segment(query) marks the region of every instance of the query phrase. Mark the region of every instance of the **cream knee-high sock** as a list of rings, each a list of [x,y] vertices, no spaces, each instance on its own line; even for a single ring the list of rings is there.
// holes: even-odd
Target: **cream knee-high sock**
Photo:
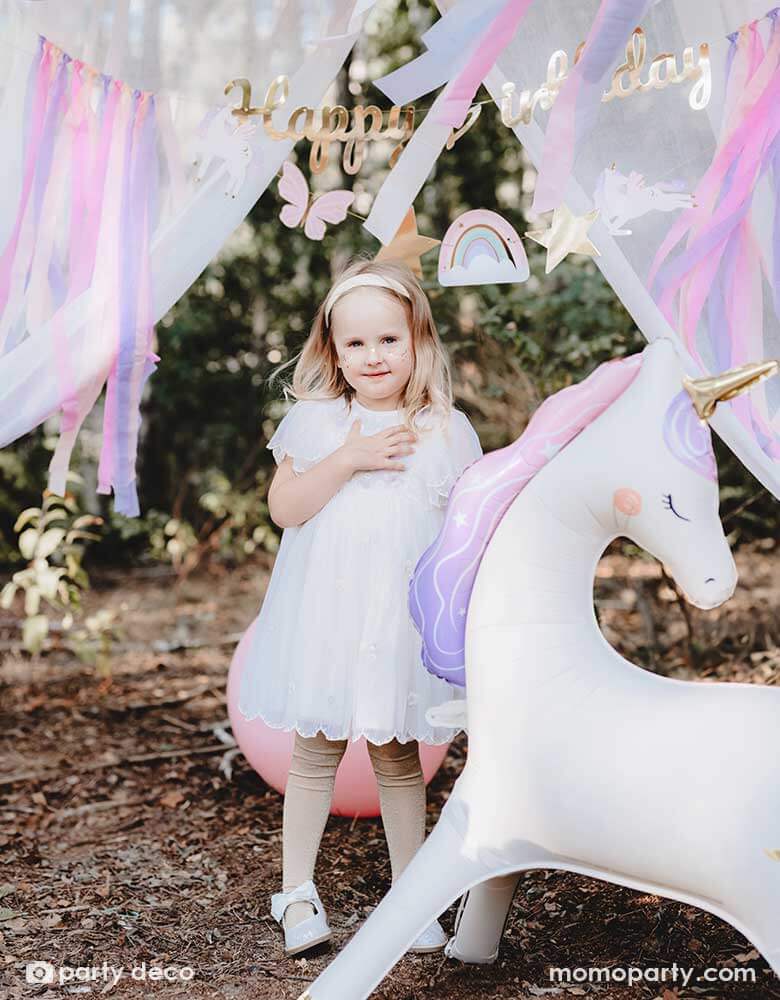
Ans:
[[[321,732],[312,737],[304,737],[296,732],[293,753],[285,792],[283,814],[283,891],[287,892],[313,877],[317,854],[329,813],[337,768],[346,749],[347,740],[330,741]],[[290,928],[314,914],[312,904],[305,902],[295,902],[287,908],[284,923]]]
[[[380,745],[368,743],[368,750],[377,780],[382,818],[389,850],[393,883],[397,879],[425,838],[426,810],[426,789],[420,762],[418,742],[414,740],[402,743],[395,739]]]

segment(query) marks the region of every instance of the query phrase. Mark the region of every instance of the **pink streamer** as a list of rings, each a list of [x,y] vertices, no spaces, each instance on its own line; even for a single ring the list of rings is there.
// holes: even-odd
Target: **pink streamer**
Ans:
[[[71,264],[71,279],[69,291],[69,299],[75,295],[75,287],[72,279],[79,261],[84,258],[86,251],[85,228],[87,208],[89,196],[88,181],[88,165],[92,159],[89,138],[89,121],[92,116],[87,114],[86,104],[91,100],[95,74],[79,60],[73,62],[73,90],[72,97],[74,106],[72,114],[75,119],[73,141],[71,181],[71,205],[69,246],[74,254]],[[87,82],[82,78],[85,73],[87,77]]]
[[[85,162],[83,136],[85,113],[84,105],[91,97],[91,81],[85,84],[81,72],[84,63],[75,60],[72,64],[71,85],[71,110],[68,116],[73,125],[70,155],[65,147],[57,159],[58,177],[50,182],[50,189],[59,200],[64,184],[64,169],[69,160],[72,164],[69,246],[72,254],[78,253],[79,239],[83,224],[82,217],[85,199],[84,182]],[[66,304],[72,297],[71,288],[66,288],[64,299],[55,303],[53,331],[53,344],[62,401],[61,432],[71,430],[78,417],[76,378],[64,328],[60,306]],[[47,252],[41,263],[48,271],[52,262]],[[55,211],[49,221],[53,228],[57,217]],[[68,145],[68,132],[65,130],[63,147]],[[44,282],[39,278],[38,285]]]
[[[462,125],[479,87],[494,65],[498,58],[512,39],[532,0],[509,0],[504,7],[478,39],[466,64],[448,84],[443,93],[440,108],[435,121],[458,128]]]
[[[70,299],[77,297],[89,286],[94,272],[105,189],[108,157],[121,90],[119,85],[109,85],[108,79],[102,75],[97,77],[105,91],[102,117],[98,131],[94,119],[89,118],[91,137],[82,137],[93,157],[88,154],[89,180],[85,187],[83,251],[78,256],[72,269]],[[65,492],[67,472],[76,438],[87,415],[95,405],[105,380],[105,372],[99,372],[95,378],[86,384],[74,399],[70,396],[64,400],[59,438],[49,469],[49,489],[60,496]]]
[[[89,108],[97,73],[78,60],[73,61],[72,88],[73,109],[71,113],[74,119],[71,182],[71,208],[69,246],[71,251],[69,280],[64,301],[59,306],[65,306],[88,286],[79,276],[94,257],[95,247],[90,245],[87,223],[90,201],[96,193],[89,183],[89,166],[95,137]],[[85,416],[83,393],[78,392],[71,353],[64,331],[62,308],[58,308],[52,318],[54,348],[61,388],[61,414],[59,439],[49,466],[49,489],[58,495],[66,493],[67,472],[75,440]],[[82,73],[89,78],[84,82]]]
[[[11,237],[0,259],[0,315],[7,305],[11,284],[11,278],[22,226],[30,195],[36,166],[36,161],[48,100],[49,88],[55,61],[53,55],[56,50],[47,40],[43,45],[36,82],[21,192],[19,207],[16,220]]]
[[[74,275],[74,294],[78,295],[89,285],[94,269],[96,253],[106,185],[106,175],[110,146],[115,126],[117,110],[121,88],[115,85],[109,86],[108,80],[102,76],[103,86],[107,88],[104,111],[100,129],[97,135],[97,144],[91,171],[86,209],[85,238],[85,254],[77,260]]]
[[[725,297],[734,365],[744,364],[763,356],[763,308],[761,255],[752,225],[747,217],[740,226],[736,262],[730,286]],[[737,417],[751,435],[765,438],[770,444],[766,452],[780,459],[780,441],[771,426],[771,420],[765,405],[765,395],[761,390],[733,398],[728,404]]]
[[[743,155],[751,155],[754,161],[756,148],[760,150],[765,139],[762,125],[770,114],[778,109],[778,81],[771,79],[777,68],[780,54],[780,32],[776,32],[760,68],[753,75],[734,107],[732,131],[727,133],[725,143],[717,150],[712,163],[697,187],[696,196],[697,206],[684,211],[673,224],[654,258],[647,280],[648,287],[652,287],[661,266],[685,233],[697,223],[710,221],[729,166],[739,157],[743,179],[747,168],[742,162]]]

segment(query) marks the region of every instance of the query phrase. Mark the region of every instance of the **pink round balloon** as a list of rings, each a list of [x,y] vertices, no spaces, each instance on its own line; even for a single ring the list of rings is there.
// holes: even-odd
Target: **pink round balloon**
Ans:
[[[248,721],[237,708],[241,671],[244,659],[242,647],[249,633],[248,629],[234,654],[229,670],[227,682],[227,706],[233,734],[239,747],[255,771],[273,788],[280,793],[284,792],[293,749],[294,732],[270,727],[260,718]],[[362,738],[357,741],[350,741],[337,773],[331,809],[332,815],[372,817],[381,815],[376,781],[366,747],[366,740]],[[426,785],[430,781],[441,765],[446,755],[449,744],[429,745],[420,743],[420,757]]]

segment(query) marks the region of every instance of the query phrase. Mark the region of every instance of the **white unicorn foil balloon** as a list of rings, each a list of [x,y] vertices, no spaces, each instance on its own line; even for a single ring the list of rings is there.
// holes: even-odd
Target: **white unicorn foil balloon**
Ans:
[[[736,569],[718,515],[717,475],[708,428],[695,411],[675,345],[662,337],[637,356],[617,363],[628,377],[608,379],[612,400],[520,489],[486,543],[470,595],[465,628],[465,656],[469,722],[469,757],[432,833],[397,882],[346,947],[301,997],[307,1000],[360,1000],[366,998],[429,922],[469,889],[449,954],[473,961],[493,961],[519,873],[536,867],[567,870],[700,906],[733,924],[780,973],[780,863],[771,855],[780,845],[780,690],[760,685],[684,682],[649,673],[617,654],[600,632],[591,601],[595,568],[607,545],[618,536],[628,537],[662,560],[692,603],[710,609],[729,599],[736,585]],[[451,507],[475,481],[480,489],[490,454],[467,469],[449,499]]]

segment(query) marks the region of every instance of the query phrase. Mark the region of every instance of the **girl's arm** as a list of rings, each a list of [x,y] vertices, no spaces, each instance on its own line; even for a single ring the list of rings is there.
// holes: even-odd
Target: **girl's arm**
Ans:
[[[293,461],[291,457],[286,457],[276,471],[269,490],[268,505],[271,518],[278,527],[285,528],[302,524],[322,508],[353,474],[343,450],[339,448],[306,472],[297,475],[293,470]]]
[[[288,456],[280,464],[271,483],[268,496],[269,513],[276,526],[283,528],[297,526],[308,520],[324,506],[356,471],[371,469],[391,469],[405,471],[405,465],[392,459],[415,450],[410,444],[416,437],[401,426],[382,431],[377,434],[365,436],[360,433],[360,419],[353,423],[345,443],[306,472],[298,474],[293,471],[293,459]]]

